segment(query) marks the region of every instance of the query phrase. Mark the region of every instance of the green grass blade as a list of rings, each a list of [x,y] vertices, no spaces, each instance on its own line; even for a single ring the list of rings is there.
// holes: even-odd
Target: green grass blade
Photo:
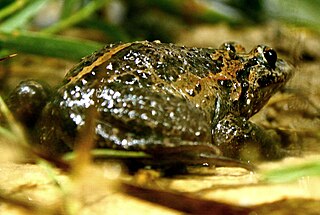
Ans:
[[[112,149],[94,149],[90,152],[93,158],[117,158],[119,159],[124,158],[150,158],[150,155],[147,154],[143,152],[135,151],[116,150]],[[75,153],[73,152],[71,152],[64,155],[63,159],[66,160],[71,160],[75,158]]]
[[[56,33],[60,31],[76,24],[86,19],[94,12],[98,9],[105,5],[106,3],[110,1],[111,0],[92,0],[84,7],[78,11],[74,14],[63,20],[62,20],[55,24],[47,28],[42,31],[44,33],[51,34]]]
[[[3,7],[0,11],[0,20],[4,19],[4,18],[9,16],[14,13],[20,9],[25,6],[28,1],[26,0],[17,0],[15,1],[9,5],[4,8]]]
[[[263,173],[262,176],[264,181],[274,183],[283,183],[292,181],[300,179],[301,177],[310,176],[320,176],[320,160],[315,160],[317,161],[311,161],[307,163],[288,167],[273,170]]]
[[[31,3],[27,4],[22,10],[18,12],[14,15],[5,21],[0,24],[0,31],[9,32],[10,32],[18,28],[23,26],[28,22],[30,18],[36,14],[39,10],[40,9],[50,0],[33,0],[35,1],[31,1]]]
[[[102,44],[90,41],[78,39],[69,39],[62,37],[46,35],[30,32],[8,33],[4,32],[0,32],[0,45],[2,48],[15,50],[17,52],[23,52],[27,53],[60,58],[71,60],[78,60],[83,57],[99,49],[103,46]]]
[[[77,0],[66,0],[68,1],[63,1],[63,4],[61,14],[61,18],[64,19],[72,15],[73,14],[75,9],[79,6],[80,6],[80,2]]]

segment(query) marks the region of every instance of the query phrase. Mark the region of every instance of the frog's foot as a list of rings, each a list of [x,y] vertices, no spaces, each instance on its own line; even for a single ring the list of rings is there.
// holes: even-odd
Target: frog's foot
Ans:
[[[258,126],[252,123],[244,118],[235,118],[234,116],[228,115],[217,123],[216,127],[213,131],[213,141],[219,148],[222,152],[224,156],[239,159],[245,161],[250,161],[269,160],[278,159],[282,158],[286,156],[288,152],[282,148],[280,142],[279,138],[276,138]]]

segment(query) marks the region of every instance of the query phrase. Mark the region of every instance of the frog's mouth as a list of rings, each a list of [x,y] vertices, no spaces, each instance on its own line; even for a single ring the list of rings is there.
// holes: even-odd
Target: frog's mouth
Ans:
[[[279,85],[279,87],[284,84],[292,77],[293,73],[293,66],[280,59],[277,61],[275,69],[274,69],[267,71],[266,69],[266,74],[261,76],[257,81],[257,82],[259,85],[259,87],[263,88],[275,85]]]

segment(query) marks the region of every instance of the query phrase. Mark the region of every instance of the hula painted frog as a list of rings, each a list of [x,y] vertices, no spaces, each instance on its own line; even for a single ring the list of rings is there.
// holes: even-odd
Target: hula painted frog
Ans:
[[[91,105],[97,109],[99,116],[96,121],[95,131],[96,135],[96,147],[144,151],[165,158],[171,155],[186,155],[189,163],[195,154],[210,154],[245,160],[242,151],[248,145],[255,146],[264,158],[275,158],[283,156],[279,144],[273,140],[258,126],[250,122],[249,118],[259,111],[274,93],[285,84],[292,74],[293,67],[279,58],[274,50],[261,44],[248,53],[243,47],[235,43],[225,43],[219,49],[205,48],[191,48],[157,42],[140,41],[139,42],[112,44],[85,58],[67,73],[60,88],[52,95],[39,83],[32,81],[22,82],[9,97],[8,104],[19,119],[36,128],[41,146],[53,153],[61,153],[73,149],[77,132],[85,123],[87,110]]]

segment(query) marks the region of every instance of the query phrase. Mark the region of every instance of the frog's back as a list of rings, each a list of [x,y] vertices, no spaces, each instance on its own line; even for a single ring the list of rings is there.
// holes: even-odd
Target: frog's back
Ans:
[[[152,42],[142,41],[142,42],[111,44],[100,51],[86,58],[68,73],[65,79],[65,85],[74,84],[84,80],[90,82],[94,79],[100,78],[105,85],[112,84],[138,86],[142,88],[148,87],[159,93],[171,94],[175,96],[182,97],[196,104],[205,103],[202,98],[210,97],[211,103],[205,105],[213,109],[212,105],[216,92],[215,83],[208,84],[207,78],[210,74],[214,74],[220,71],[219,61],[213,61],[210,55],[215,50],[206,48],[191,48],[157,42]]]

